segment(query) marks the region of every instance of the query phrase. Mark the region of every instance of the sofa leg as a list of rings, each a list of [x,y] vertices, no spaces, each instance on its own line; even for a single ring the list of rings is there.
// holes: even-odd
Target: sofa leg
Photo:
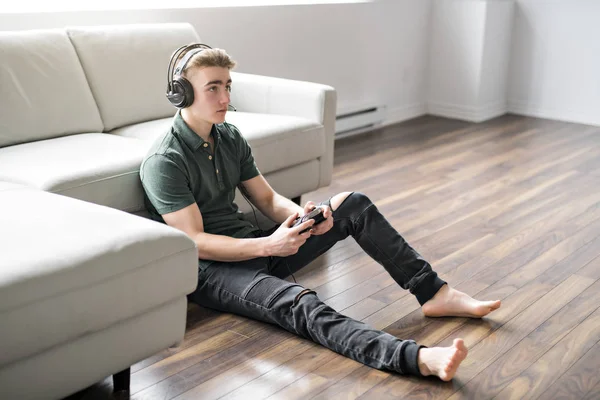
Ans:
[[[129,392],[130,386],[130,367],[124,370],[113,375],[113,390],[115,393],[123,391]]]
[[[298,205],[301,205],[301,196],[298,196],[291,199],[291,200]]]

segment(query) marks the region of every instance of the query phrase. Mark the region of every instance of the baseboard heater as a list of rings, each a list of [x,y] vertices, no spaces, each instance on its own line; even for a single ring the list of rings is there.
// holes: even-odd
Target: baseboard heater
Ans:
[[[375,129],[383,123],[385,112],[385,106],[380,106],[370,105],[356,110],[342,113],[336,116],[336,121],[335,138],[347,137]]]

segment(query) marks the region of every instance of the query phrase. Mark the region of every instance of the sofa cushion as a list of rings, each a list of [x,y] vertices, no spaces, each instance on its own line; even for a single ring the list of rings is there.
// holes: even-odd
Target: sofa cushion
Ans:
[[[326,145],[324,129],[322,125],[303,118],[289,116],[239,112],[227,112],[226,120],[236,126],[248,141],[252,149],[255,160],[260,171],[264,174],[319,158],[324,155]],[[153,141],[165,134],[171,126],[172,117],[159,120],[137,124],[114,130],[111,134],[127,137]]]
[[[251,146],[253,154],[257,164],[262,173],[267,173],[315,159],[325,154],[325,136],[323,126],[317,123],[303,118],[289,116],[239,112],[229,112],[226,117],[227,121],[238,127]]]
[[[150,143],[133,139],[98,133],[69,136],[0,148],[0,180],[21,184],[126,211],[134,212],[143,209],[143,191],[139,177],[139,167],[144,156],[148,150]]]
[[[60,30],[32,30],[34,31],[0,32],[0,85],[2,97],[0,111],[0,147],[77,133],[103,131],[102,122],[84,73],[75,51],[65,32]]]
[[[167,78],[166,72],[171,55],[179,47],[199,40],[195,31],[191,25],[186,23],[177,24],[149,24],[82,27],[68,27],[67,32],[79,56],[98,106],[106,131],[135,123],[174,115],[175,110],[165,97]]]
[[[2,255],[0,261],[0,367],[7,364],[84,335],[101,330],[116,323],[146,312],[183,296],[195,289],[197,281],[197,252],[195,243],[183,233],[171,227],[116,210],[37,190],[6,190],[0,192],[0,202],[8,212],[0,213],[0,236],[2,240]]]
[[[173,117],[168,117],[130,125],[110,131],[109,133],[118,136],[143,140],[153,142],[166,134],[172,125],[173,121]]]

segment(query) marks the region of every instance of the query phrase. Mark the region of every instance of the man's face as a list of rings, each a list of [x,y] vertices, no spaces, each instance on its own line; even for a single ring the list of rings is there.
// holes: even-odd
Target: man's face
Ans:
[[[231,79],[229,69],[220,67],[204,67],[204,68],[192,70],[188,77],[194,89],[194,101],[190,108],[195,117],[210,123],[217,124],[224,122],[228,106],[230,102]]]

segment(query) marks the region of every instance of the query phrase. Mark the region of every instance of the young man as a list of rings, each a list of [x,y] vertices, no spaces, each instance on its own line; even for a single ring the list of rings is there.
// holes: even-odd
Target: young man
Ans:
[[[235,126],[224,122],[229,103],[232,83],[230,71],[235,65],[225,51],[195,45],[184,49],[173,57],[169,69],[176,63],[173,79],[171,72],[167,96],[179,109],[169,133],[156,143],[143,162],[140,173],[146,196],[146,204],[153,218],[186,232],[197,244],[199,261],[198,288],[188,297],[199,305],[272,323],[372,367],[420,376],[435,375],[444,380],[450,380],[468,353],[462,339],[455,339],[451,347],[425,348],[410,340],[402,340],[338,313],[320,300],[314,291],[282,279],[297,271],[328,250],[337,242],[351,235],[364,250],[384,267],[402,288],[408,289],[416,296],[426,316],[452,316],[481,317],[500,307],[500,301],[478,301],[448,286],[386,220],[366,196],[357,192],[340,193],[323,203],[325,221],[313,227],[313,219],[291,228],[295,218],[309,212],[316,204],[309,201],[303,208],[275,192],[256,167],[249,145]],[[241,216],[234,202],[235,188],[241,184],[258,210],[280,225],[266,232],[259,230]]]

